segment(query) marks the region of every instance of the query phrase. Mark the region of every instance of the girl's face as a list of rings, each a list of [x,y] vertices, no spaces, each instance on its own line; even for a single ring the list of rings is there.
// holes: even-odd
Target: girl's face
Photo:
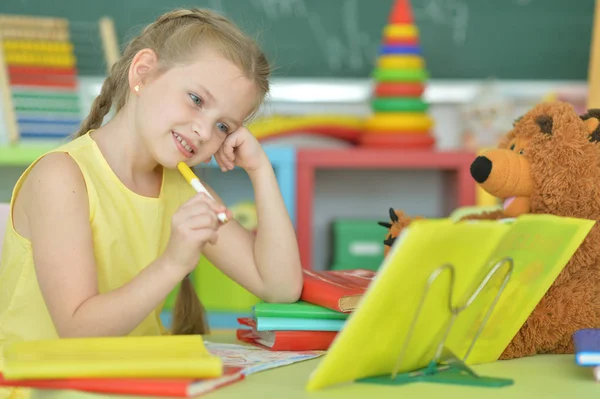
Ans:
[[[236,130],[255,107],[258,96],[256,85],[250,80],[246,78],[238,67],[215,51],[204,48],[195,63],[174,66],[147,83],[140,86],[135,107],[136,119],[136,130],[140,132],[141,144],[145,146],[152,158],[165,167],[174,168],[181,160],[191,166],[207,161],[215,154],[227,136]]]

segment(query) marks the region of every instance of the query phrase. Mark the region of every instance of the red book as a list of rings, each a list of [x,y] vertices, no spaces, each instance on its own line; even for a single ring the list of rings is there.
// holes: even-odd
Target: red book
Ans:
[[[252,327],[252,329],[238,329],[236,332],[237,339],[263,348],[275,351],[302,351],[327,350],[337,335],[337,331],[285,331],[281,330],[273,331],[255,331],[256,324],[255,320],[251,318],[237,318],[240,324]]]
[[[192,397],[204,394],[243,379],[245,375],[241,373],[241,368],[226,368],[221,377],[203,379],[175,378],[86,378],[29,380],[5,380],[0,372],[0,387],[16,387],[40,389],[73,390],[97,393],[117,394],[124,395],[178,397]]]
[[[339,312],[343,312],[347,313],[355,310],[362,296],[376,275],[375,271],[363,269],[315,271],[311,270],[303,269],[304,277],[304,281],[302,293],[300,299],[306,302],[325,307]]]

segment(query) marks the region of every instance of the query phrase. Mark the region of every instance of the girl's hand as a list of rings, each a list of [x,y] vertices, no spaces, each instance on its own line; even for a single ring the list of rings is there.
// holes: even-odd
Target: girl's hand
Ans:
[[[259,169],[262,166],[270,163],[262,147],[256,138],[248,129],[242,126],[228,136],[223,143],[215,155],[215,160],[223,171],[231,170],[236,166],[240,167],[249,172]]]
[[[212,200],[205,194],[199,193],[181,205],[172,217],[170,239],[162,256],[169,268],[176,268],[176,273],[181,274],[181,278],[193,271],[198,263],[204,246],[208,243],[215,244],[217,240],[217,231],[220,225],[217,214],[221,212],[227,212],[228,219],[232,218],[231,212],[226,210],[225,206]]]

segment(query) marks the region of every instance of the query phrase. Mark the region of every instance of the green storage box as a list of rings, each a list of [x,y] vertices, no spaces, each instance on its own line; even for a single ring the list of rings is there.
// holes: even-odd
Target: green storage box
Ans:
[[[194,273],[194,283],[200,299],[207,310],[246,312],[251,310],[254,305],[259,302],[259,298],[255,296],[224,274],[207,260],[203,257]]]
[[[386,228],[379,225],[377,220],[351,219],[339,219],[332,222],[332,249],[333,249],[330,269],[339,270],[361,268],[372,270],[377,270],[383,261],[384,241],[387,232]]]

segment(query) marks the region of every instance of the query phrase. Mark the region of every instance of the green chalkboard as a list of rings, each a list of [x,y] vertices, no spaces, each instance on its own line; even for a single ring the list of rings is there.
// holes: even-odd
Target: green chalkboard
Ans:
[[[229,16],[247,32],[258,37],[269,58],[277,68],[276,77],[333,77],[364,78],[370,75],[379,50],[382,29],[386,23],[393,0],[191,0],[187,1],[166,0],[3,0],[0,5],[0,13],[10,13],[61,16],[77,21],[73,28],[82,27],[81,21],[93,21],[106,14],[115,18],[119,39],[123,42],[158,15],[174,7],[196,6],[215,9]],[[495,77],[502,79],[586,79],[594,4],[594,0],[412,0],[416,24],[419,28],[422,50],[431,79],[461,79]],[[91,74],[104,73],[104,66],[81,55],[83,62],[82,73]],[[99,56],[99,43],[91,34],[78,40],[88,41]]]

